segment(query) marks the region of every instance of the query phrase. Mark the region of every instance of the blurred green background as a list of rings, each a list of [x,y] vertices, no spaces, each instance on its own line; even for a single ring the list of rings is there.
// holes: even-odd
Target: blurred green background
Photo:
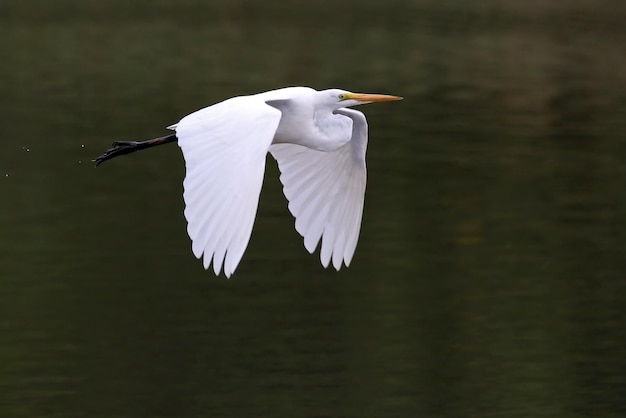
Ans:
[[[626,3],[605,0],[539,1],[258,1],[3,0],[0,11],[0,417],[622,417],[626,415],[626,134]],[[189,112],[229,97],[292,85],[404,95],[404,102],[363,107],[370,122],[369,179],[360,243],[350,269],[324,270],[304,249],[282,194],[275,162],[270,158],[253,237],[240,266],[230,281],[205,271],[192,254],[182,211],[183,159],[174,144],[114,160],[95,170],[90,161],[116,140],[154,138]]]

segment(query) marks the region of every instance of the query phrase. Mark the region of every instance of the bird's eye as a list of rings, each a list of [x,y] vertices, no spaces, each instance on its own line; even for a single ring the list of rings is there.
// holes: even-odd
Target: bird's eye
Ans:
[[[339,101],[342,101],[347,99],[347,96],[344,94],[339,94],[338,97]]]

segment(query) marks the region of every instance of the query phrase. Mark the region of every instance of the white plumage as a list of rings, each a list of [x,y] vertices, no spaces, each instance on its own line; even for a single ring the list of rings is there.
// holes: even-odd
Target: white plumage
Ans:
[[[248,96],[235,97],[194,112],[170,127],[177,134],[142,142],[115,142],[114,147],[95,160],[96,165],[113,157],[167,142],[179,141],[186,164],[184,187],[185,214],[194,255],[202,259],[206,270],[212,264],[216,276],[222,271],[228,277],[235,271],[249,242],[256,214],[265,168],[266,155],[268,150],[278,163],[285,195],[289,202],[289,209],[296,219],[296,229],[304,238],[305,248],[312,254],[321,240],[320,259],[325,268],[331,262],[337,270],[351,262],[358,240],[362,217],[366,180],[365,156],[368,137],[367,121],[362,113],[347,107],[367,103],[400,100],[397,96],[354,93],[337,89],[318,91],[304,87],[291,87]]]

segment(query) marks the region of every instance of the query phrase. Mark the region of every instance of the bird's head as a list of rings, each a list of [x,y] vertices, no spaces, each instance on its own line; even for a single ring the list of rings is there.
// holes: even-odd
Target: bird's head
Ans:
[[[321,92],[330,105],[335,108],[350,107],[362,104],[366,104],[370,103],[402,100],[403,98],[398,96],[379,94],[355,93],[339,89],[329,89]]]

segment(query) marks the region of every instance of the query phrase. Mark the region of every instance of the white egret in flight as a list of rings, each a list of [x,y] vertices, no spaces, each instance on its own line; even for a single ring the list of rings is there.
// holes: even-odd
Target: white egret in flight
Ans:
[[[295,228],[303,236],[305,248],[312,254],[321,240],[320,259],[325,268],[331,262],[338,271],[343,263],[348,267],[354,254],[360,230],[366,183],[366,169],[365,158],[368,135],[367,121],[363,113],[348,108],[359,104],[400,100],[398,96],[354,93],[337,89],[318,91],[305,87],[289,87],[248,96],[234,97],[192,113],[168,128],[174,130],[175,134],[142,142],[128,141],[113,142],[113,147],[94,160],[96,165],[114,157],[161,144],[178,141],[186,164],[186,174],[183,184],[186,217],[194,255],[203,260],[205,270],[212,263],[216,276],[222,269],[228,278],[237,267],[249,242],[256,214],[264,174],[267,151],[277,160],[284,193],[289,202],[289,209],[295,218]]]

